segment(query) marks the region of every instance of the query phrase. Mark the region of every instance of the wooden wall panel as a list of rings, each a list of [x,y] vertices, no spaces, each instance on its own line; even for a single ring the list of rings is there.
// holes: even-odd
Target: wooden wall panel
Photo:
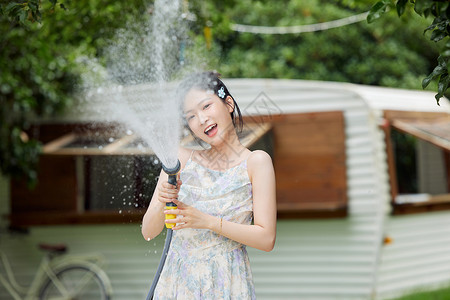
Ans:
[[[347,205],[346,188],[347,190],[346,171],[345,136],[344,117],[342,111],[334,112],[311,113],[284,115],[283,119],[275,120],[273,124],[274,144],[274,165],[277,181],[277,197],[278,209],[282,211],[294,208],[298,210],[332,210],[341,209]]]
[[[77,188],[75,164],[75,157],[57,157],[41,156],[39,164],[38,183],[34,189],[28,189],[24,181],[11,180],[11,197],[12,201],[11,206],[12,214],[29,212],[50,211],[68,212],[69,211],[75,212],[77,207],[76,204]]]

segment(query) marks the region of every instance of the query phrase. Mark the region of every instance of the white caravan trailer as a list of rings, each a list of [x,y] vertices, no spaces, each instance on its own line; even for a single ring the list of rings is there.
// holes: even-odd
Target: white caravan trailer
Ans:
[[[450,105],[444,97],[437,106],[432,92],[415,91],[341,83],[295,80],[257,79],[223,79],[242,110],[246,121],[261,129],[248,146],[265,149],[272,155],[277,176],[278,232],[275,248],[270,254],[249,248],[250,257],[258,299],[387,299],[423,287],[430,288],[450,284],[450,158]],[[116,299],[143,299],[147,292],[161,254],[164,236],[149,242],[142,240],[139,224],[144,209],[120,209],[114,206],[114,211],[95,211],[103,200],[111,196],[104,185],[93,179],[101,177],[102,166],[120,164],[111,153],[90,153],[88,166],[83,158],[83,147],[71,153],[64,152],[65,143],[74,138],[73,125],[94,119],[101,122],[102,116],[69,115],[59,120],[47,121],[41,126],[54,128],[45,134],[47,146],[46,162],[55,170],[66,164],[67,172],[46,172],[47,186],[56,185],[63,179],[71,187],[59,192],[65,196],[35,193],[32,198],[40,197],[50,199],[50,203],[36,201],[30,204],[31,199],[19,186],[3,179],[0,186],[1,211],[9,216],[11,225],[30,228],[26,235],[1,234],[0,248],[8,254],[21,280],[27,282],[41,256],[33,246],[39,242],[65,242],[74,253],[101,252],[108,260],[107,273],[111,279]],[[55,199],[71,199],[68,203],[59,205],[59,211],[49,211]],[[398,162],[404,156],[414,160],[407,163]],[[6,292],[0,285],[0,299],[6,297]]]

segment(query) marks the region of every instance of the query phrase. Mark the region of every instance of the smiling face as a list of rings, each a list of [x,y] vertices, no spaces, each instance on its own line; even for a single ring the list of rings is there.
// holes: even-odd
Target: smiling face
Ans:
[[[228,137],[230,133],[235,132],[232,120],[230,114],[234,109],[233,99],[229,96],[224,100],[221,99],[212,92],[210,92],[193,88],[186,95],[184,103],[184,117],[189,127],[196,137],[213,146],[222,142]]]

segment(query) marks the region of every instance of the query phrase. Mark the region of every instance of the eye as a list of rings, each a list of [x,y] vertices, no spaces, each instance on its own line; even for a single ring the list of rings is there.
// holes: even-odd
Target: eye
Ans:
[[[203,109],[207,109],[212,105],[208,103],[209,104],[204,105]]]
[[[184,118],[188,121],[189,121],[193,119],[194,117],[194,115],[188,115]]]

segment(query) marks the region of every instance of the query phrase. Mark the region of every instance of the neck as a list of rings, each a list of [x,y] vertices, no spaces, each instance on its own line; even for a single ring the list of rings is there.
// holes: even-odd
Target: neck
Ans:
[[[248,151],[240,142],[237,135],[234,130],[228,135],[227,139],[223,139],[221,143],[218,143],[214,145],[211,145],[211,149],[210,149],[204,153],[204,159],[215,165],[224,165],[233,164],[242,160],[242,155]]]

